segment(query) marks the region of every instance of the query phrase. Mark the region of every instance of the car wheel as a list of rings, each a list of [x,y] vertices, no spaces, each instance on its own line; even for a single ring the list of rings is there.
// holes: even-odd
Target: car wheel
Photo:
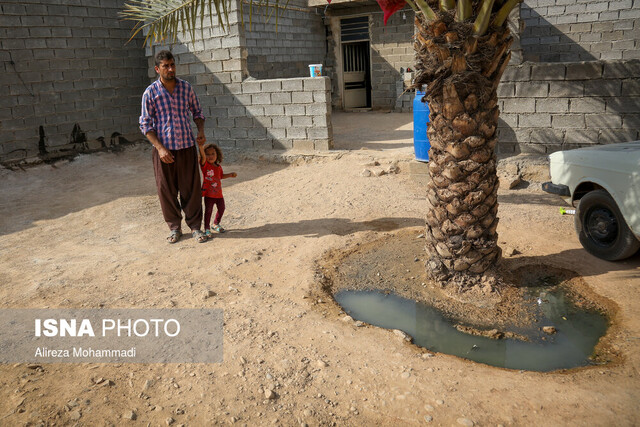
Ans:
[[[612,197],[604,190],[596,190],[588,193],[581,198],[575,217],[575,227],[581,244],[588,252],[597,257],[611,261],[620,260],[631,256],[640,248],[640,244],[627,225],[620,211]]]

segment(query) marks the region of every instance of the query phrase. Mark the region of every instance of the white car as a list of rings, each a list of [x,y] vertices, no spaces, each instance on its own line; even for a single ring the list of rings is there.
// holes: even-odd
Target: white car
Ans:
[[[552,153],[549,157],[551,182],[543,183],[543,191],[569,197],[572,205],[578,203],[575,216],[575,227],[582,246],[590,253],[600,258],[611,261],[624,259],[635,254],[640,247],[640,140],[634,142],[596,146]]]

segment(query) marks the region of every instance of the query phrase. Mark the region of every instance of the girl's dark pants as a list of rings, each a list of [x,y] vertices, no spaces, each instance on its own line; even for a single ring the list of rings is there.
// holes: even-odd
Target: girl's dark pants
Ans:
[[[204,199],[205,206],[204,217],[204,229],[207,230],[210,228],[210,219],[212,215],[213,207],[215,204],[217,208],[216,216],[214,220],[214,225],[218,225],[220,222],[225,210],[225,205],[224,198],[211,198],[205,196]]]
[[[192,231],[200,230],[202,221],[202,200],[200,176],[198,169],[197,147],[194,146],[179,150],[170,150],[174,158],[174,163],[162,163],[156,149],[152,148],[152,156],[158,195],[164,219],[171,230],[180,230],[182,218],[181,210],[185,215],[185,221]]]

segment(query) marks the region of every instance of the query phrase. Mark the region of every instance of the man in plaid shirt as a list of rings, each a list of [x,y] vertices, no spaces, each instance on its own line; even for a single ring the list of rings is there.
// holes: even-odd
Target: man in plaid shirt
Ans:
[[[139,122],[141,131],[153,145],[152,156],[157,189],[163,215],[172,233],[166,240],[170,243],[176,243],[181,237],[182,210],[195,240],[201,243],[207,240],[201,230],[202,214],[201,185],[198,167],[198,152],[195,142],[202,146],[206,141],[204,130],[204,118],[197,96],[188,82],[177,78],[174,58],[171,52],[164,50],[157,53],[155,57],[155,71],[160,77],[146,89],[142,98],[142,110]],[[191,129],[190,114],[198,129],[195,141]]]

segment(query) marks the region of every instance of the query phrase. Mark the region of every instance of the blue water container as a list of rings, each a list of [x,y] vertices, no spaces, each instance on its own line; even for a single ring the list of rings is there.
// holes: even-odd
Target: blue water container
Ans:
[[[427,134],[427,124],[429,121],[429,108],[427,102],[422,102],[422,98],[425,96],[425,92],[417,90],[413,103],[413,121],[414,143],[414,148],[416,160],[425,162],[429,162],[429,153],[430,145]]]

